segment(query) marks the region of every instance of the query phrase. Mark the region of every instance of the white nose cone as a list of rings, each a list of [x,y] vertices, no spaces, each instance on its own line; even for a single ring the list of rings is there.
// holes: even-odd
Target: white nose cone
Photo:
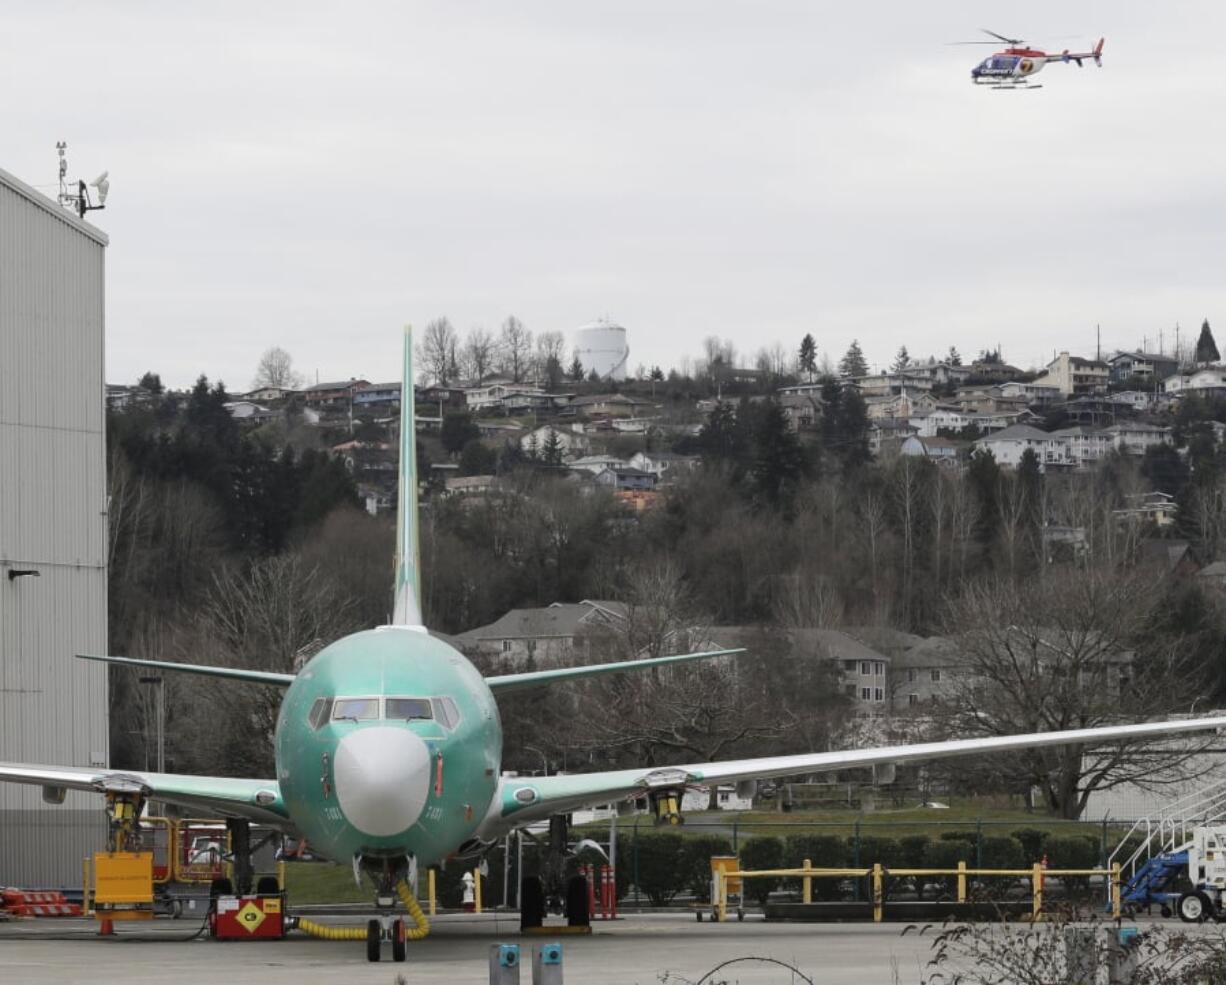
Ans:
[[[399,727],[371,727],[357,729],[342,739],[337,747],[334,768],[336,792],[341,807],[348,821],[365,834],[376,836],[390,836],[402,833],[416,822],[424,807],[429,794],[429,752],[421,738],[407,729]]]

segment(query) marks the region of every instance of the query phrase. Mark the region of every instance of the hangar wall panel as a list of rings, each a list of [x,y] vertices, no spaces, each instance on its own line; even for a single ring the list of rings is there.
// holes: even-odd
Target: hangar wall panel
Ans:
[[[0,760],[54,765],[106,765],[108,757],[107,682],[105,667],[74,660],[75,652],[106,652],[106,498],[104,408],[104,235],[5,172],[0,171]],[[79,881],[81,856],[98,846],[103,814],[97,797],[73,793],[62,807],[43,804],[39,788],[0,784],[0,885],[72,885]],[[39,576],[7,577],[13,570],[36,570]]]

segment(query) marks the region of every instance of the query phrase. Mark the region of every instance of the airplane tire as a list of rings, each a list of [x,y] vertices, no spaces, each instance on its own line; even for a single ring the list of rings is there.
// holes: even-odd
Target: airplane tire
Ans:
[[[1176,908],[1181,920],[1187,923],[1201,923],[1213,917],[1213,906],[1207,895],[1199,890],[1180,895]]]
[[[256,887],[256,891],[257,895],[278,895],[281,891],[280,884],[275,876],[261,876],[257,882]]]
[[[233,885],[230,879],[226,878],[218,878],[212,880],[210,884],[210,898],[214,899],[220,896],[226,896],[233,895]]]
[[[533,928],[542,926],[545,914],[545,895],[542,880],[536,876],[527,876],[522,879],[520,907],[521,917],[521,929]]]
[[[372,963],[380,961],[381,955],[381,930],[379,921],[375,919],[368,920],[367,929],[366,946],[367,960]]]
[[[404,923],[403,919],[397,918],[392,925],[391,946],[393,962],[404,962],[407,956]]]
[[[576,875],[567,880],[566,889],[566,913],[568,926],[575,927],[581,927],[590,926],[590,916],[588,894],[588,883],[586,877]]]

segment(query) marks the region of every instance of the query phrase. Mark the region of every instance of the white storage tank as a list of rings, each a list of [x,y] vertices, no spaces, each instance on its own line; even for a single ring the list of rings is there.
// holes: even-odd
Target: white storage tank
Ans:
[[[573,351],[589,375],[594,369],[601,379],[625,380],[629,353],[626,328],[605,319],[600,319],[575,330],[574,334]]]

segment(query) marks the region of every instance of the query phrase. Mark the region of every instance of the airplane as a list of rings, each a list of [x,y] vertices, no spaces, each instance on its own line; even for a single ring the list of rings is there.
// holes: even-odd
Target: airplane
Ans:
[[[101,655],[77,655],[110,664],[227,678],[285,689],[274,733],[276,777],[255,779],[0,762],[0,780],[42,786],[45,800],[62,803],[66,789],[103,793],[113,849],[134,831],[147,799],[227,819],[237,891],[251,891],[251,824],[268,825],[308,842],[313,853],[352,867],[373,882],[378,919],[348,936],[364,936],[369,960],[380,961],[381,941],[391,939],[393,960],[405,960],[405,938],[421,937],[427,928],[407,887],[415,884],[417,868],[478,855],[516,828],[548,822],[549,850],[541,876],[525,876],[521,892],[521,924],[538,927],[544,915],[546,879],[552,892],[561,889],[574,912],[587,912],[583,877],[563,881],[569,814],[579,808],[646,797],[659,823],[679,824],[682,793],[690,786],[738,782],[745,791],[767,779],[1043,746],[1100,743],[1226,728],[1226,717],[1206,717],[1054,732],[549,776],[502,776],[502,736],[497,701],[504,694],[584,678],[725,657],[744,651],[729,649],[483,677],[459,651],[427,631],[420,611],[414,400],[402,399],[394,613],[389,624],[345,636],[322,649],[295,674]],[[405,327],[403,378],[407,396],[413,381],[411,331]],[[394,892],[400,895],[419,927],[407,931],[402,918],[393,916]],[[214,888],[227,896],[234,889],[228,884]]]
[[[1030,81],[1046,64],[1054,62],[1075,63],[1080,67],[1084,67],[1084,59],[1091,59],[1101,68],[1101,57],[1105,39],[1101,38],[1090,52],[1071,52],[1066,49],[1058,54],[1051,54],[1026,46],[1026,42],[1020,39],[1009,38],[992,31],[981,29],[985,33],[1010,47],[992,54],[970,71],[973,84],[991,86],[999,89],[1042,88]],[[956,44],[994,44],[997,42],[971,41]]]

